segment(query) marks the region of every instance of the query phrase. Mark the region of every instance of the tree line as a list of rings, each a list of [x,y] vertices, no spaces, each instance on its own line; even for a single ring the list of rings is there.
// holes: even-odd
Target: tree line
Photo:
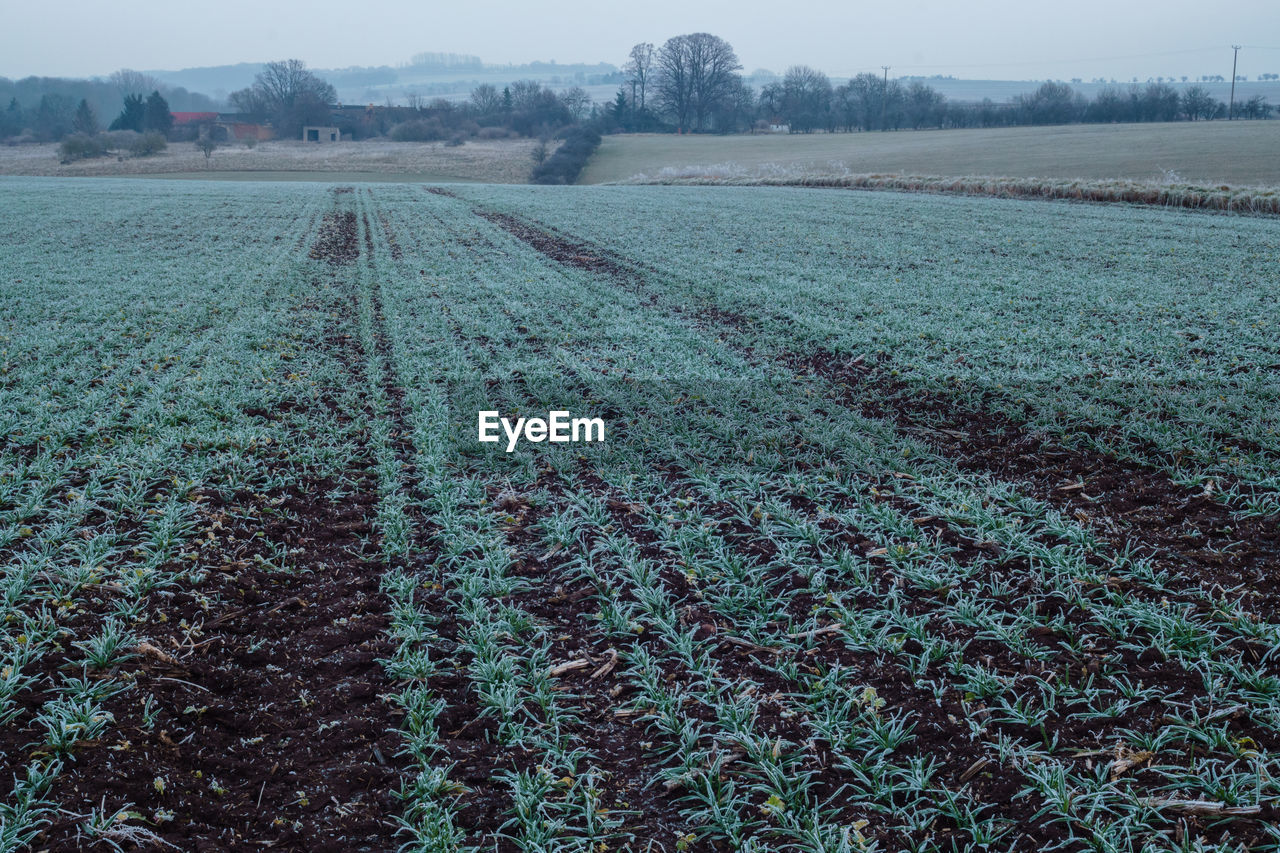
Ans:
[[[755,91],[740,73],[742,67],[730,43],[707,32],[672,37],[660,47],[644,42],[632,48],[624,67],[626,81],[605,113],[613,129],[626,131],[729,132],[783,128],[793,132],[833,132],[1051,124],[1208,120],[1228,117],[1228,105],[1212,96],[1204,86],[1192,85],[1181,91],[1164,82],[1104,88],[1091,100],[1062,82],[1047,82],[1007,103],[949,101],[942,93],[920,81],[905,82],[866,72],[836,86],[825,73],[804,65],[791,66],[782,78]],[[1256,95],[1235,106],[1232,118],[1269,119],[1274,110],[1264,97]]]
[[[103,80],[75,80],[63,78],[30,77],[15,81],[0,77],[0,139],[28,139],[32,141],[57,141],[74,132],[89,132],[85,114],[93,116],[95,130],[108,126],[120,110],[124,98],[131,95],[145,97],[154,92],[161,96],[170,109],[181,111],[213,111],[220,107],[214,100],[202,94],[190,92],[183,87],[168,87],[149,75],[128,69],[121,69]]]
[[[246,120],[272,124],[278,138],[299,138],[303,125],[337,125],[346,139],[386,136],[403,141],[444,140],[458,145],[473,137],[564,137],[566,128],[584,124],[599,132],[632,131],[716,132],[780,129],[803,133],[998,126],[1095,122],[1199,121],[1228,117],[1229,107],[1198,83],[1180,90],[1165,82],[1106,87],[1090,99],[1062,82],[1048,82],[1005,103],[953,101],[922,81],[901,81],[866,72],[836,85],[825,73],[804,65],[791,66],[782,78],[756,89],[741,75],[741,63],[729,42],[706,32],[671,37],[660,48],[650,43],[635,44],[624,63],[624,83],[609,104],[595,104],[584,89],[575,86],[558,92],[535,80],[519,80],[501,88],[478,84],[464,102],[410,96],[407,107],[335,108],[336,89],[296,59],[268,63],[250,86],[229,95],[232,108]],[[8,108],[0,112],[0,137],[55,141],[73,134],[93,136],[110,114],[102,104],[124,104],[109,128],[172,135],[171,109],[211,112],[219,106],[204,96],[164,87],[147,75],[124,69],[104,81],[68,81],[55,78],[28,78],[15,84],[0,77],[0,97],[10,92]],[[1265,119],[1275,110],[1261,95],[1236,103],[1233,118]]]

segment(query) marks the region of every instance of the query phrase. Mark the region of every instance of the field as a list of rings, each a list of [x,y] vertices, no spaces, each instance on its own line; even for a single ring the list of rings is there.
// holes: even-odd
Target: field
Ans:
[[[1040,178],[1165,180],[1171,172],[1188,181],[1252,185],[1280,185],[1280,166],[1274,154],[1280,144],[1280,121],[1212,122],[1158,124],[1090,125],[852,134],[704,136],[637,135],[607,136],[579,183],[601,183],[662,177],[665,172],[765,176],[903,172],[911,175],[1036,177]]]
[[[1274,849],[1280,841],[1280,360],[1278,220],[1130,207],[794,189],[6,180],[0,268],[0,768],[0,849],[362,850],[641,851],[1153,850]],[[606,421],[605,442],[501,446],[476,441],[478,411],[515,417],[561,410]]]
[[[193,143],[171,143],[166,151],[144,158],[98,158],[61,165],[58,144],[33,144],[0,146],[0,175],[81,177],[88,176],[144,176],[209,180],[356,181],[419,181],[527,183],[535,140],[516,139],[512,140],[474,140],[456,148],[440,143],[402,143],[383,140],[321,144],[274,140],[247,149],[243,144],[228,144],[216,150],[208,161]]]

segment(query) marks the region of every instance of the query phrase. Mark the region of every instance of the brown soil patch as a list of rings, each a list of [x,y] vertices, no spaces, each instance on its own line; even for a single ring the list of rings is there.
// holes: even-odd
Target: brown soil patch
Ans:
[[[128,688],[105,703],[116,722],[103,741],[82,744],[53,791],[66,809],[37,842],[38,850],[82,850],[81,824],[90,808],[127,806],[137,815],[126,824],[144,827],[179,850],[394,851],[401,761],[395,690],[380,662],[396,651],[386,634],[388,603],[379,588],[378,540],[371,523],[378,499],[375,480],[364,453],[349,463],[341,482],[311,479],[263,493],[201,493],[197,529],[186,546],[192,573],[199,579],[153,593],[135,634],[140,638],[131,658],[113,672]],[[312,255],[337,266],[359,256],[359,226],[354,213],[329,213]],[[325,339],[354,380],[360,378],[363,360],[353,338],[337,329]],[[322,406],[342,407],[333,389],[324,389]],[[303,310],[326,310],[310,302]],[[274,465],[288,466],[285,454]]]
[[[320,227],[320,232],[309,253],[309,258],[325,261],[332,265],[344,265],[354,262],[359,256],[358,224],[356,214],[350,211],[335,211],[325,214]]]
[[[632,271],[615,260],[602,254],[587,244],[573,242],[532,225],[511,215],[490,211],[474,210],[477,215],[500,227],[546,256],[562,264],[594,272],[600,272],[613,276],[632,277]]]
[[[205,584],[158,597],[138,633],[145,638],[118,674],[135,686],[106,705],[117,719],[110,741],[87,745],[56,786],[61,800],[115,806],[130,802],[160,837],[182,850],[391,850],[398,774],[392,763],[400,741],[383,695],[393,692],[378,661],[394,652],[384,634],[387,619],[375,568],[361,553],[375,499],[367,477],[355,492],[337,501],[328,496],[336,484],[325,481],[273,495],[242,495],[229,503],[209,494],[201,513],[210,538],[203,541],[198,564],[212,572]],[[79,850],[73,821],[52,826],[38,845],[51,850]],[[294,570],[267,570],[257,558],[271,552],[266,543],[290,550]],[[142,703],[145,695],[155,697],[148,716]]]

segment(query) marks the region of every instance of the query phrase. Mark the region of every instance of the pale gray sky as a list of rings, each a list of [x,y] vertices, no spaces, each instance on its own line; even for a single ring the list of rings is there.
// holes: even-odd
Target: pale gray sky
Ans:
[[[566,0],[476,2],[452,5],[430,0],[217,0],[201,4],[151,0],[105,3],[100,0],[63,0],[55,4],[6,0],[0,16],[0,76],[102,76],[118,68],[167,69],[299,57],[314,67],[396,64],[421,51],[469,53],[493,63],[543,60],[622,63],[631,44],[701,30],[721,35],[734,46],[747,72],[761,67],[780,72],[793,63],[807,63],[838,77],[891,64],[891,74],[948,74],[968,78],[1009,79],[1179,76],[1230,73],[1230,43],[1242,43],[1240,74],[1280,72],[1280,1],[1234,0],[1223,5],[1202,0],[1081,0],[1052,4],[1029,0],[958,2],[943,0],[772,0],[647,0],[630,4]]]

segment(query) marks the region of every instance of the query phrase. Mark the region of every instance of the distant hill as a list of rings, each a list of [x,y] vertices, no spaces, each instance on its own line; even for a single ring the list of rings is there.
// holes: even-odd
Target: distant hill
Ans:
[[[246,87],[252,84],[256,75],[263,70],[265,63],[240,63],[233,65],[229,65],[183,69],[178,71],[158,70],[150,70],[144,72],[171,86],[180,86],[192,91],[204,92],[218,100],[224,100],[229,93]]]
[[[383,103],[387,98],[402,104],[409,95],[456,98],[467,96],[475,86],[486,83],[501,87],[517,80],[533,79],[555,88],[608,86],[614,88],[622,82],[622,74],[616,66],[608,64],[537,62],[522,64],[488,64],[475,57],[446,54],[419,54],[411,62],[396,66],[356,66],[337,69],[315,68],[315,72],[333,85],[343,103]],[[207,93],[221,100],[232,92],[250,85],[266,63],[240,63],[229,65],[170,70],[150,70],[146,72],[169,85]]]

